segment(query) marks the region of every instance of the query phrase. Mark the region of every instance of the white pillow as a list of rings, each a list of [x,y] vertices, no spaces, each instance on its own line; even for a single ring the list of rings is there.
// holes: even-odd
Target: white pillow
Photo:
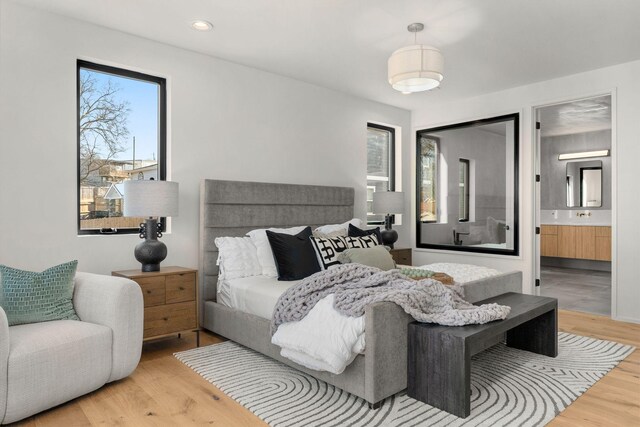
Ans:
[[[219,267],[219,281],[223,280],[262,275],[262,269],[258,259],[256,248],[249,237],[218,237],[214,241],[219,250],[217,264]]]
[[[305,226],[297,226],[299,227],[285,228],[279,228],[259,229],[253,230],[247,233],[252,242],[255,246],[257,250],[257,256],[261,269],[261,274],[270,277],[278,277],[277,270],[272,250],[266,234],[267,230],[278,233],[293,235],[298,234],[307,227]]]
[[[344,236],[347,236],[349,223],[359,228],[362,228],[362,222],[359,218],[355,218],[351,220],[341,224],[331,224],[318,227],[313,231],[317,235],[323,234],[326,235],[332,234],[331,238],[332,237],[336,237],[334,233],[339,232],[344,232]]]

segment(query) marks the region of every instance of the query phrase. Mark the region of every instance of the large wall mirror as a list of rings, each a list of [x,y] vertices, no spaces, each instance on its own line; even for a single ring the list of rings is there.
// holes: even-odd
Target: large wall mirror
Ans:
[[[519,113],[417,131],[417,247],[510,255],[518,255],[518,153]]]
[[[566,168],[566,183],[567,207],[602,207],[602,161],[597,160],[595,161],[580,161],[568,162]]]

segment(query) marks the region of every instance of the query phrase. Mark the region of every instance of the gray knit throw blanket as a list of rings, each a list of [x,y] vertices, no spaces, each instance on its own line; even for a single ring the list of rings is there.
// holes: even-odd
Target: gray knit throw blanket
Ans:
[[[330,294],[334,293],[334,308],[344,315],[355,317],[364,315],[365,307],[376,302],[386,301],[393,302],[400,306],[417,321],[452,326],[458,326],[470,324],[481,324],[506,318],[511,308],[493,303],[475,306],[463,299],[462,289],[459,285],[447,286],[432,279],[415,280],[409,279],[397,270],[382,271],[376,268],[353,263],[339,265],[305,278],[302,282],[290,288],[281,295],[274,309],[271,325],[272,335],[282,323],[302,320],[318,301]]]

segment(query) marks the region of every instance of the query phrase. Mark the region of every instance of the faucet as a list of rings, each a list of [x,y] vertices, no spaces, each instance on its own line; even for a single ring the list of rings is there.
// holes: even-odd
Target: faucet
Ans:
[[[462,241],[460,238],[461,235],[467,235],[471,234],[468,232],[457,232],[454,228],[453,233],[453,241],[454,245],[458,245],[458,246],[462,245],[463,242]]]

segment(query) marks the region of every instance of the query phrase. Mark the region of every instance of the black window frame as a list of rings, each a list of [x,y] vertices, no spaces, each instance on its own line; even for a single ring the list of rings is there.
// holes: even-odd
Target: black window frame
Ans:
[[[80,73],[82,69],[110,74],[115,76],[133,79],[158,84],[159,90],[158,137],[159,141],[158,154],[158,179],[163,181],[167,179],[167,91],[166,79],[164,78],[126,69],[97,63],[85,60],[78,59],[76,66],[76,92],[77,164],[77,169],[76,173],[77,183],[76,218],[78,235],[106,235],[139,234],[139,228],[130,228],[116,229],[112,228],[106,229],[81,229],[80,209],[81,195],[81,185],[80,180],[81,168],[80,149],[81,151],[80,130]],[[166,224],[166,218],[159,218],[159,223]]]
[[[395,163],[396,159],[395,152],[395,128],[369,122],[367,124],[367,129],[371,128],[375,129],[390,132],[389,160],[389,187],[388,191],[395,191],[395,171],[396,167]],[[369,221],[367,217],[367,225],[384,225],[384,220],[378,221]],[[395,222],[395,215],[392,215],[392,222]]]
[[[460,211],[459,209],[458,222],[469,222],[470,218],[470,164],[470,160],[463,158],[459,158],[459,168],[463,163],[466,171],[465,175],[464,192],[463,196],[465,200],[464,207],[463,217],[460,217]]]

